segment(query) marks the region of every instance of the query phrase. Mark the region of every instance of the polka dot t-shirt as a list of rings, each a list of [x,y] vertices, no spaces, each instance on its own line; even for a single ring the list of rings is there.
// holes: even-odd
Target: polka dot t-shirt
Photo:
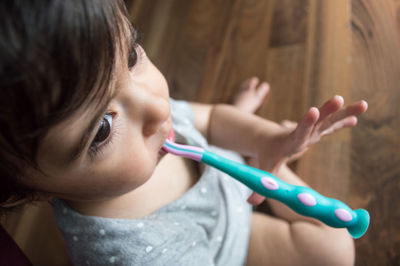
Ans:
[[[206,166],[198,182],[181,197],[150,215],[139,219],[116,219],[81,215],[72,209],[63,201],[59,199],[53,199],[52,204],[57,224],[63,235],[69,254],[74,265],[170,265],[201,266],[222,265],[227,266],[244,265],[246,260],[250,229],[251,207],[246,201],[251,191],[237,181],[215,169]],[[203,147],[236,161],[243,162],[242,158],[234,153],[214,147],[208,145],[205,138],[194,128],[192,110],[186,102],[171,100],[171,112],[177,141]]]

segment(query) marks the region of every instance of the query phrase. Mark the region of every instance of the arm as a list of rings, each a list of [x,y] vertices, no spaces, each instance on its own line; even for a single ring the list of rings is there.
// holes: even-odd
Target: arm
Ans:
[[[231,106],[225,105],[216,105],[212,109],[208,109],[207,118],[207,126],[203,127],[203,132],[208,132],[208,138],[210,143],[225,148],[231,149],[250,157],[253,161],[255,167],[271,172],[279,176],[283,181],[297,185],[306,186],[306,184],[299,178],[293,174],[282,174],[282,165],[291,158],[295,157],[297,158],[306,151],[309,146],[319,141],[321,137],[346,127],[352,127],[358,122],[354,115],[364,113],[367,108],[366,102],[362,101],[353,104],[343,109],[343,98],[339,96],[335,96],[318,109],[314,107],[307,112],[295,130],[293,130],[251,114],[245,113]],[[298,215],[288,209],[278,202],[270,201],[272,207],[277,215],[289,221],[300,220],[306,220],[303,216]],[[262,202],[265,198],[255,195],[251,197],[251,202],[256,205]]]
[[[197,130],[199,130],[202,135],[206,137],[208,140],[208,136],[207,136],[210,118],[210,115],[214,106],[215,105],[199,103],[191,102],[189,103],[193,111],[194,117],[194,124]]]
[[[261,136],[264,141],[271,140],[276,136],[283,133],[282,126],[274,122],[262,118],[254,114],[243,112],[233,106],[222,104],[215,105],[211,112],[208,131],[208,141],[212,144],[224,148],[233,150],[245,156],[255,157],[260,147],[259,141]]]
[[[283,127],[276,123],[267,120],[252,114],[242,112],[236,108],[228,105],[216,105],[212,111],[209,123],[209,141],[213,144],[225,148],[231,149],[247,156],[256,156],[255,151],[257,151],[261,143],[257,143],[261,135],[266,139],[272,140],[277,136],[286,135],[288,132]],[[298,214],[283,204],[273,199],[267,199],[268,202],[275,215],[288,221],[303,220],[319,224],[323,224],[316,220],[305,217]],[[273,165],[269,160],[262,169],[272,172],[285,182],[300,186],[309,186],[299,178],[286,167],[278,167],[277,171],[273,171]],[[270,143],[271,146],[276,143]],[[276,149],[275,153],[279,153]],[[272,151],[268,150],[269,154]]]
[[[211,144],[236,151],[255,160],[258,165],[257,167],[270,172],[275,172],[283,164],[293,159],[297,159],[313,144],[319,142],[322,137],[333,133],[347,127],[352,127],[357,124],[357,120],[356,116],[365,112],[368,106],[365,101],[359,101],[343,107],[344,101],[341,96],[335,96],[318,108],[313,107],[308,110],[299,123],[296,128],[290,128],[249,113],[243,112],[233,106],[222,104],[212,106],[208,105],[201,105],[194,106],[196,126],[201,127],[200,131],[205,135]],[[205,114],[198,114],[201,110],[206,110]]]
[[[195,126],[201,133],[207,137],[209,142],[220,147],[234,150],[244,155],[250,156],[254,156],[257,144],[254,140],[258,139],[257,135],[264,131],[263,135],[268,134],[272,137],[273,134],[281,134],[282,128],[279,124],[263,119],[255,115],[243,112],[232,106],[223,104],[211,105],[195,103],[190,103],[194,112],[195,122]],[[276,215],[289,221],[302,219],[303,220],[318,222],[316,220],[304,217],[294,212],[283,204],[274,200],[268,199],[270,205]],[[277,173],[280,178],[286,182],[296,185],[307,186],[301,179],[294,175],[286,175],[287,169],[283,168]]]
[[[225,104],[219,104],[215,105],[198,103],[190,103],[194,113],[194,122],[195,126],[207,139],[211,144],[238,152],[245,156],[254,155],[255,148],[258,144],[254,142],[256,136],[259,132],[258,128],[268,129],[262,134],[276,134],[282,131],[281,125],[252,114],[243,112],[233,106]],[[238,141],[238,137],[243,139]],[[264,126],[259,127],[260,123]],[[235,135],[231,133],[235,131]]]

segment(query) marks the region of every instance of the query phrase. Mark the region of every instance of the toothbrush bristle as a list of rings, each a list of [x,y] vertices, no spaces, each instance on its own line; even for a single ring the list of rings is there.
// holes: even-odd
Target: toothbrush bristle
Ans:
[[[175,140],[175,133],[173,128],[172,128],[169,133],[169,134],[167,138],[167,140],[174,142]],[[168,149],[165,144],[165,142],[162,147],[162,150],[166,153],[168,153]]]
[[[202,156],[204,152],[203,148],[187,145],[178,144],[168,139],[167,139],[163,145],[163,150],[169,153],[180,156],[184,157],[198,161],[201,161]]]

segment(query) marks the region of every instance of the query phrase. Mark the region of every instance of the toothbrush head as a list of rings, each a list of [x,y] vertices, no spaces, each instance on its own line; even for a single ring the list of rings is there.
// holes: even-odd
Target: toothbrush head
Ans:
[[[168,153],[169,151],[168,146],[166,144],[167,141],[169,141],[173,143],[175,142],[175,133],[173,128],[172,128],[169,133],[165,143],[163,144],[162,149],[165,153]]]
[[[204,152],[203,148],[187,145],[178,144],[168,139],[167,139],[163,145],[162,149],[166,152],[179,156],[187,158],[198,161],[201,161]]]

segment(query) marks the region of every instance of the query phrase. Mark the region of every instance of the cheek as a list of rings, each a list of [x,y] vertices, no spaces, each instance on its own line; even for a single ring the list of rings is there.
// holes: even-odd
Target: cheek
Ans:
[[[103,184],[109,189],[110,193],[120,193],[129,191],[141,186],[150,178],[155,168],[156,163],[154,159],[148,154],[146,149],[143,144],[137,143],[129,143],[129,145],[125,145],[125,147],[137,147],[134,149],[124,148],[119,150],[113,157],[113,159],[106,162],[96,171],[98,175],[102,176],[104,181]]]
[[[126,181],[126,182],[136,186],[136,187],[142,185],[145,181],[149,179],[155,168],[153,161],[149,158],[143,153],[138,151],[134,151],[126,153],[126,157],[121,154],[121,158],[122,157],[117,165],[114,169],[117,176],[120,176],[122,180]]]

